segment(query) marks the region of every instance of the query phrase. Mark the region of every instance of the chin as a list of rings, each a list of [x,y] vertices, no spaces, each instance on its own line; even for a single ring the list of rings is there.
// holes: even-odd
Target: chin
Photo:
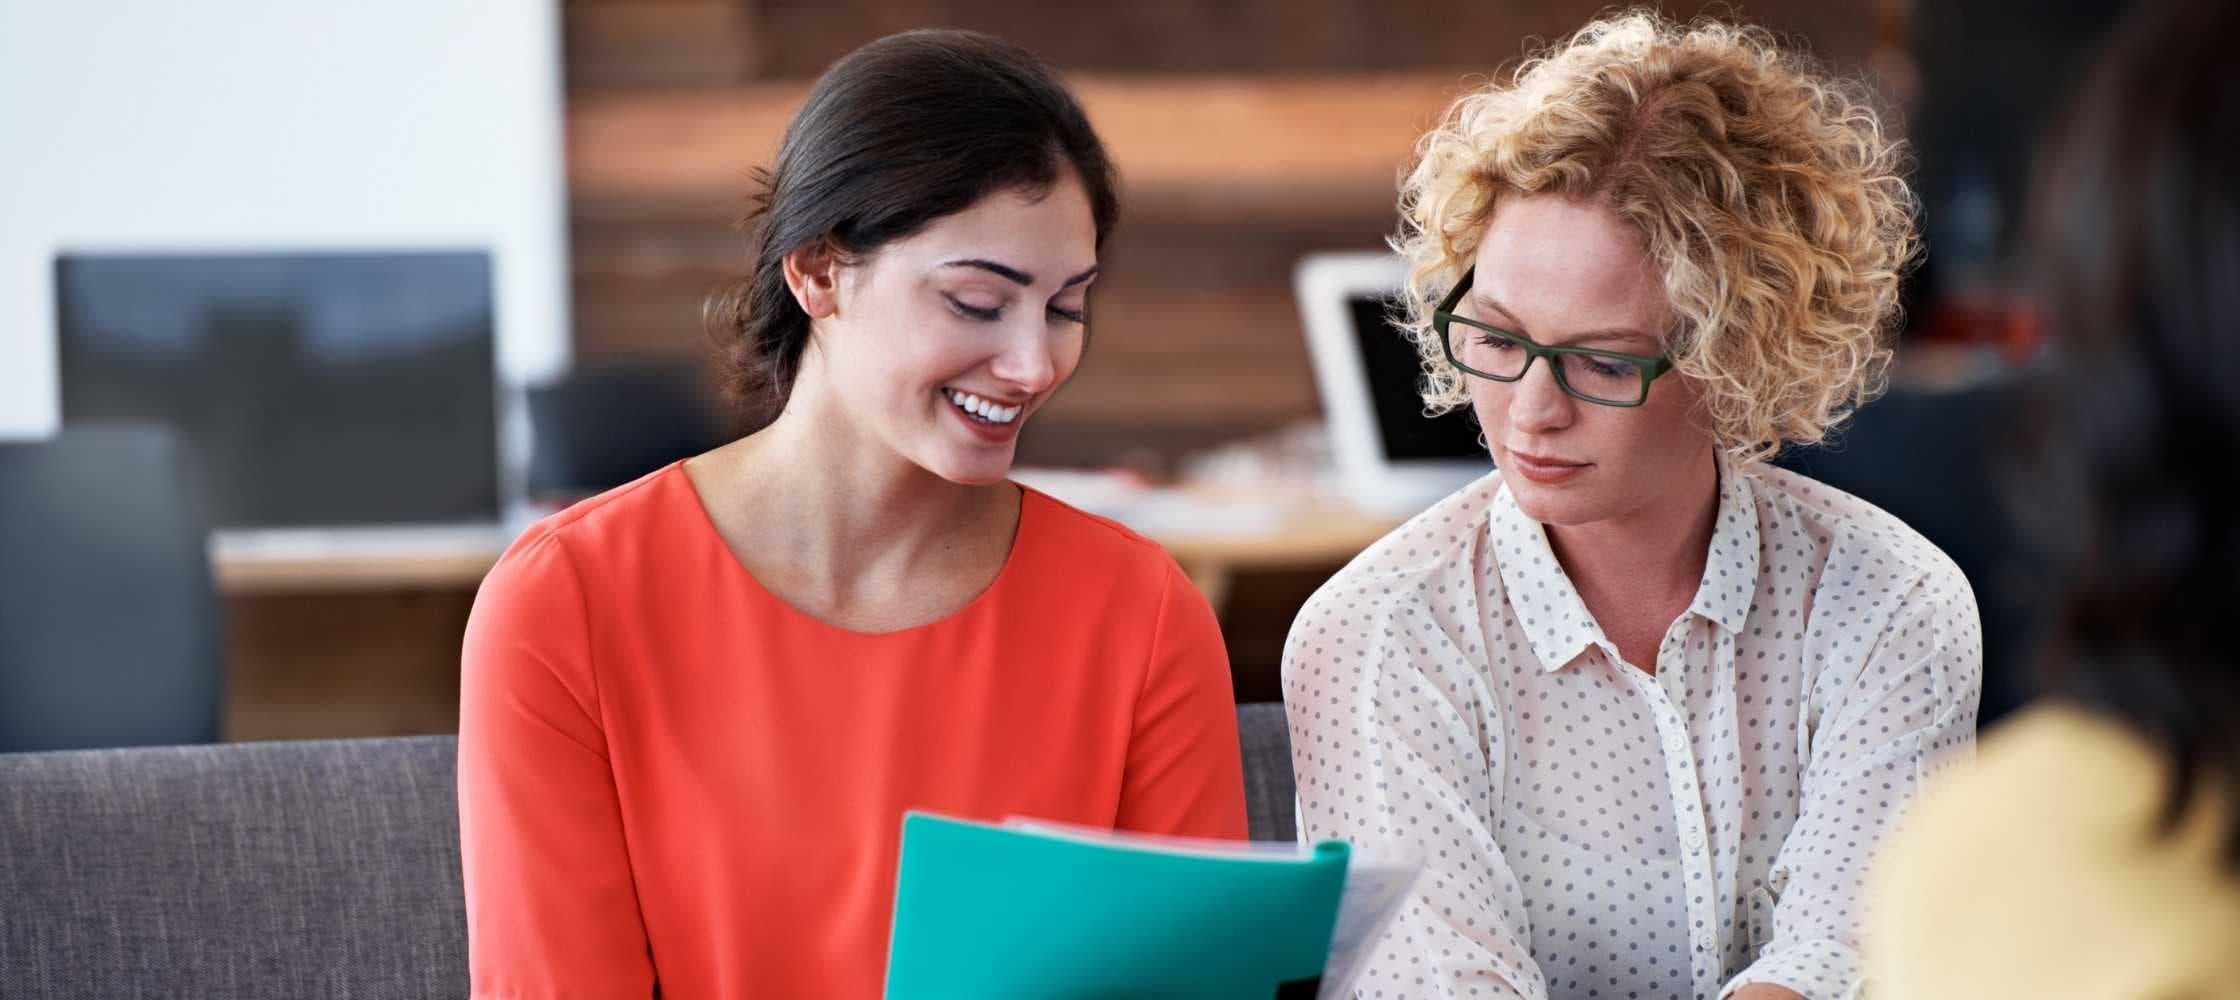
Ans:
[[[1553,486],[1534,482],[1504,470],[1503,479],[1520,511],[1532,520],[1546,525],[1571,526],[1594,522],[1608,516],[1608,504],[1602,502],[1592,489],[1591,484],[1581,483]]]
[[[969,486],[983,486],[996,484],[1007,480],[1013,465],[1011,454],[1007,448],[1000,460],[987,455],[971,456],[943,456],[933,461],[921,463],[922,467],[949,482]]]

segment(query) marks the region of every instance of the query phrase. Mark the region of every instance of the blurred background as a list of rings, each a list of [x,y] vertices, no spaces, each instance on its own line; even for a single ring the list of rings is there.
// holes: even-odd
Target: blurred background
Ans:
[[[739,269],[749,169],[766,163],[811,80],[835,58],[884,33],[927,25],[984,29],[1026,46],[1067,72],[1119,164],[1125,212],[1105,257],[1087,363],[1024,433],[1021,478],[1168,543],[1222,615],[1241,700],[1273,700],[1283,634],[1306,595],[1355,552],[1440,493],[1487,469],[1469,433],[1410,413],[1405,352],[1378,318],[1396,180],[1415,139],[1452,97],[1605,8],[1572,1],[1164,0],[1110,4],[1009,0],[395,0],[379,5],[223,0],[181,6],[140,0],[0,1],[0,749],[453,732],[459,638],[479,577],[528,519],[735,436],[741,429],[714,393],[700,303]],[[2119,5],[2071,0],[2043,3],[1772,0],[1662,6],[1668,15],[1739,15],[1781,31],[1839,73],[1872,81],[1915,153],[1929,254],[1911,284],[1896,387],[1832,447],[1783,456],[1786,463],[1892,509],[1954,555],[1976,584],[1988,631],[1986,721],[2020,701],[2023,610],[2005,596],[2011,546],[1990,480],[2006,375],[2035,349],[2009,280],[2027,151]]]

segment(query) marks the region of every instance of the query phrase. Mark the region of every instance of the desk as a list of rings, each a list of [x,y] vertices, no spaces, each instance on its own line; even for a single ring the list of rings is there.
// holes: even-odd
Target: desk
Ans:
[[[221,533],[211,541],[210,553],[218,588],[226,596],[359,593],[381,591],[473,590],[518,533],[518,526],[484,526]]]
[[[516,531],[495,526],[265,535],[252,538],[219,538],[211,546],[218,587],[228,596],[360,593],[382,591],[473,590],[512,540]],[[1275,522],[1247,531],[1192,532],[1173,528],[1151,536],[1168,550],[1219,611],[1238,572],[1342,564],[1401,522],[1399,518],[1370,514],[1333,505],[1308,504],[1289,511]]]
[[[505,526],[220,535],[210,547],[217,581],[226,599],[229,676],[227,739],[292,739],[450,732],[457,726],[458,647],[477,585],[528,520]],[[1231,655],[1241,689],[1256,698],[1272,697],[1280,641],[1296,609],[1268,608],[1258,592],[1229,600],[1239,573],[1301,571],[1318,572],[1341,565],[1398,524],[1400,519],[1307,500],[1281,505],[1229,505],[1167,495],[1163,504],[1115,509],[1165,546],[1213,606],[1241,657]]]
[[[1404,518],[1377,515],[1340,507],[1308,507],[1292,512],[1270,530],[1249,533],[1211,534],[1163,533],[1153,536],[1175,559],[1220,614],[1236,574],[1244,572],[1341,565],[1401,524]]]

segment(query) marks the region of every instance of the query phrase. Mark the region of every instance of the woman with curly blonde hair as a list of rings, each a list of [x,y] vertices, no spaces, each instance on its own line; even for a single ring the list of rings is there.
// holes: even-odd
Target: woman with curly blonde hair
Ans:
[[[1913,205],[1898,151],[1865,96],[1755,28],[1634,13],[1598,21],[1457,103],[1423,141],[1403,188],[1398,249],[1411,265],[1403,321],[1422,354],[1429,408],[1472,407],[1498,470],[1427,510],[1364,553],[1316,594],[1293,627],[1283,663],[1304,834],[1417,853],[1427,868],[1361,981],[1363,996],[1813,998],[1848,996],[1859,985],[1859,873],[1926,773],[1972,746],[1982,656],[1974,595],[1953,562],[1901,522],[1858,499],[1760,463],[1786,444],[1818,441],[1882,383],[1901,272],[1914,254]]]

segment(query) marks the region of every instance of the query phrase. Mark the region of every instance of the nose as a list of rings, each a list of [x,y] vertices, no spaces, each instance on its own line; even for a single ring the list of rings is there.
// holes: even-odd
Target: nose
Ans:
[[[1029,395],[1040,395],[1051,388],[1056,376],[1056,367],[1049,339],[1040,328],[1015,330],[1009,333],[1005,347],[991,360],[990,371],[994,377]]]
[[[1517,430],[1534,434],[1560,429],[1568,425],[1574,417],[1577,401],[1564,392],[1557,380],[1554,366],[1549,359],[1543,358],[1535,361],[1520,380],[1509,384],[1508,416],[1510,425]]]

